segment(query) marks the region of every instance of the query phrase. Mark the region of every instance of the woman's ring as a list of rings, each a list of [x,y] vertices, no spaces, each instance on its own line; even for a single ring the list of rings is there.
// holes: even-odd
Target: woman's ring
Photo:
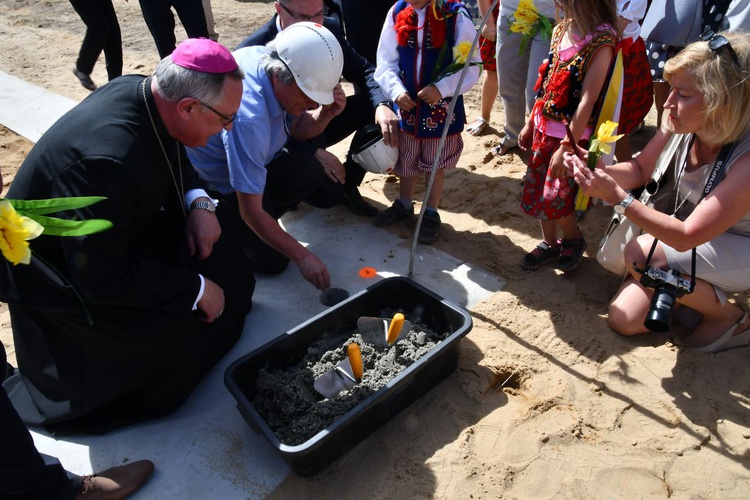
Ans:
[[[223,311],[223,309],[221,310],[216,314],[215,318],[217,319],[222,315]]]

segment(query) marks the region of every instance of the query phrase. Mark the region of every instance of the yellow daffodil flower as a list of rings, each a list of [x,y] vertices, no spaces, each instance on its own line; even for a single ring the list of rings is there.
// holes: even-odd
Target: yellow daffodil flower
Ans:
[[[5,200],[0,200],[0,250],[5,258],[15,265],[20,263],[25,264],[30,264],[31,252],[28,241],[39,236],[44,230],[43,226],[29,218],[19,215],[9,201]]]
[[[531,35],[537,28],[540,16],[534,5],[533,0],[521,0],[519,3],[517,8],[513,15],[514,21],[510,27],[511,32],[516,33],[520,33],[524,35]]]
[[[432,74],[431,83],[435,83],[444,78],[460,71],[466,66],[482,66],[481,59],[471,63],[469,60],[472,54],[472,43],[467,41],[463,41],[457,43],[452,49],[452,61],[439,72],[439,68],[443,67],[443,63],[450,53],[446,44],[441,47],[438,59],[438,63]],[[456,15],[464,14],[469,15],[461,3],[444,0],[431,0],[433,12],[436,19],[441,20]],[[439,12],[444,13],[443,17],[438,15]]]
[[[518,11],[527,12],[531,12],[538,16],[538,12],[534,4],[533,0],[520,0],[517,9],[517,13]]]
[[[457,44],[453,49],[454,62],[462,65],[468,60],[471,47],[471,42],[464,41]]]
[[[604,154],[610,154],[612,150],[612,145],[625,134],[616,135],[612,136],[619,123],[607,120],[600,125],[595,137],[591,138],[587,163],[588,168],[594,169],[599,158]]]
[[[608,120],[601,124],[597,132],[596,136],[591,142],[589,153],[593,152],[601,154],[611,154],[611,145],[625,135],[623,134],[612,136],[618,126],[618,122],[613,122]]]
[[[482,61],[468,62],[471,52],[472,43],[464,41],[465,42],[459,42],[452,50],[454,59],[442,72],[438,73],[436,67],[432,81],[433,83],[462,70],[465,65],[472,66],[481,66]]]
[[[508,18],[509,28],[509,33],[515,33],[523,35],[519,49],[519,54],[523,55],[529,42],[539,33],[545,39],[551,39],[552,27],[551,20],[546,17],[541,15],[535,6],[533,0],[521,0],[515,12]]]

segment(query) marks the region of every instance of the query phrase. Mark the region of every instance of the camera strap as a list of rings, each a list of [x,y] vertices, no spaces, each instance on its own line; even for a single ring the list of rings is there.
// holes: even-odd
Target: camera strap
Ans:
[[[715,187],[723,178],[727,160],[735,148],[736,143],[732,142],[724,145],[721,149],[713,166],[711,172],[706,181],[704,188],[696,205],[702,201]],[[695,285],[696,264],[697,256],[697,250],[694,246],[692,250],[691,275],[691,283],[689,293],[693,292]],[[650,261],[657,245],[658,239],[654,238],[652,245],[648,254],[644,268],[648,269]],[[684,172],[684,166],[679,175],[682,176]],[[691,147],[694,141],[691,138],[690,145]]]
[[[726,161],[733,151],[735,149],[736,143],[732,142],[724,145],[720,151],[714,164],[711,173],[707,179],[702,193],[698,203],[700,203],[721,180],[723,177],[726,165]]]

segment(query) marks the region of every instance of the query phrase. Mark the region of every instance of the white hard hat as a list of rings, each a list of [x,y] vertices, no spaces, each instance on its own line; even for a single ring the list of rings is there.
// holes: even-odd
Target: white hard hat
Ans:
[[[366,170],[373,173],[380,174],[386,174],[392,171],[398,158],[398,148],[386,145],[383,138],[380,128],[377,124],[370,124],[356,132],[351,144],[352,152],[352,159]]]
[[[276,50],[280,57],[292,72],[296,83],[305,95],[319,104],[325,105],[333,103],[333,89],[340,80],[343,67],[343,55],[342,50],[335,36],[326,28],[320,24],[309,22],[301,22],[290,25],[276,36]]]

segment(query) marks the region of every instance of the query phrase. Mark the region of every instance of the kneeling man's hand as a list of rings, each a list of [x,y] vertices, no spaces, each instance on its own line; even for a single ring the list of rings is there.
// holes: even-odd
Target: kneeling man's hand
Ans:
[[[399,127],[398,116],[388,106],[380,105],[376,108],[375,121],[380,127],[386,145],[393,147],[398,147]]]
[[[338,158],[333,154],[321,148],[320,148],[315,151],[314,157],[321,163],[325,174],[331,181],[344,184],[346,176],[345,168]]]
[[[330,104],[322,107],[324,111],[328,114],[330,118],[337,116],[342,113],[346,106],[346,95],[340,83],[334,87],[333,92],[334,101]]]
[[[188,251],[190,255],[200,260],[207,258],[211,254],[213,245],[217,242],[221,234],[221,229],[215,214],[203,209],[193,209],[188,212],[186,228]]]
[[[330,275],[328,270],[324,263],[314,254],[311,252],[307,251],[302,259],[296,262],[295,262],[299,269],[303,277],[317,288],[321,290],[327,290],[330,286]]]
[[[200,317],[203,322],[211,323],[220,317],[224,310],[225,304],[225,299],[223,289],[214,282],[204,277],[205,281],[204,292],[197,305],[201,313]]]

